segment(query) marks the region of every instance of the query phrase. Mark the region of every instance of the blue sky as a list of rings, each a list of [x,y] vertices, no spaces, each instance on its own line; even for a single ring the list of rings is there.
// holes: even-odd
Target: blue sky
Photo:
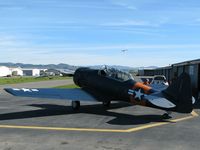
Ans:
[[[0,0],[0,62],[15,62],[41,64],[58,63],[67,63],[73,65],[95,65],[99,64],[135,66],[148,66],[152,65],[161,66],[165,66],[174,63],[192,59],[196,59],[200,57],[200,1],[198,0],[104,0]],[[124,53],[120,52],[123,49],[129,49]]]

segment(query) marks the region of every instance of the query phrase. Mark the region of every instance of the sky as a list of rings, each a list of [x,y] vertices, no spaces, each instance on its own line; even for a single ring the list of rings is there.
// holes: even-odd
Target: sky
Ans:
[[[0,62],[5,62],[41,64],[51,64],[66,63],[72,65],[119,65],[135,67],[150,66],[166,66],[175,63],[200,58],[200,0],[0,0]],[[122,52],[123,49],[128,51]]]

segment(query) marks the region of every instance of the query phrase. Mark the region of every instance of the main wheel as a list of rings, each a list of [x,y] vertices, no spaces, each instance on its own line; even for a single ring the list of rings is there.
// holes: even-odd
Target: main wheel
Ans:
[[[111,102],[109,101],[103,101],[103,106],[106,107],[110,107]]]
[[[164,113],[162,116],[163,119],[168,119],[172,118],[168,113]]]
[[[79,110],[80,108],[80,101],[72,101],[72,109],[75,110]]]

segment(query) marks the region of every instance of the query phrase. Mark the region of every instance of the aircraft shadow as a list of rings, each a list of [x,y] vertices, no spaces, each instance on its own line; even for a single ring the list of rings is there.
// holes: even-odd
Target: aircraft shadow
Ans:
[[[153,122],[166,122],[167,120],[162,119],[162,115],[138,115],[126,114],[115,112],[108,111],[108,110],[104,108],[101,104],[89,105],[83,105],[80,110],[76,112],[71,109],[71,106],[65,106],[50,104],[34,104],[30,105],[27,106],[29,106],[38,107],[42,109],[36,110],[24,111],[18,112],[14,112],[10,113],[0,114],[0,121],[9,120],[21,119],[32,118],[50,116],[66,115],[79,113],[96,114],[94,115],[109,116],[113,117],[115,118],[107,122],[104,123],[106,123],[114,125],[132,125],[145,124]],[[131,106],[131,105],[124,103],[115,103],[108,109],[114,109]]]

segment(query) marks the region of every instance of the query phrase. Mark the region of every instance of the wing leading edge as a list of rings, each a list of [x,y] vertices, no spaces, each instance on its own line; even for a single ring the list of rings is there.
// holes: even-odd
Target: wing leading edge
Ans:
[[[98,100],[92,96],[92,95],[87,92],[83,90],[78,88],[70,89],[64,89],[46,88],[37,89],[21,88],[6,88],[5,91],[15,96],[25,97],[38,98],[44,98],[55,99],[70,100],[75,101],[73,100],[86,101],[92,101],[96,102]]]

